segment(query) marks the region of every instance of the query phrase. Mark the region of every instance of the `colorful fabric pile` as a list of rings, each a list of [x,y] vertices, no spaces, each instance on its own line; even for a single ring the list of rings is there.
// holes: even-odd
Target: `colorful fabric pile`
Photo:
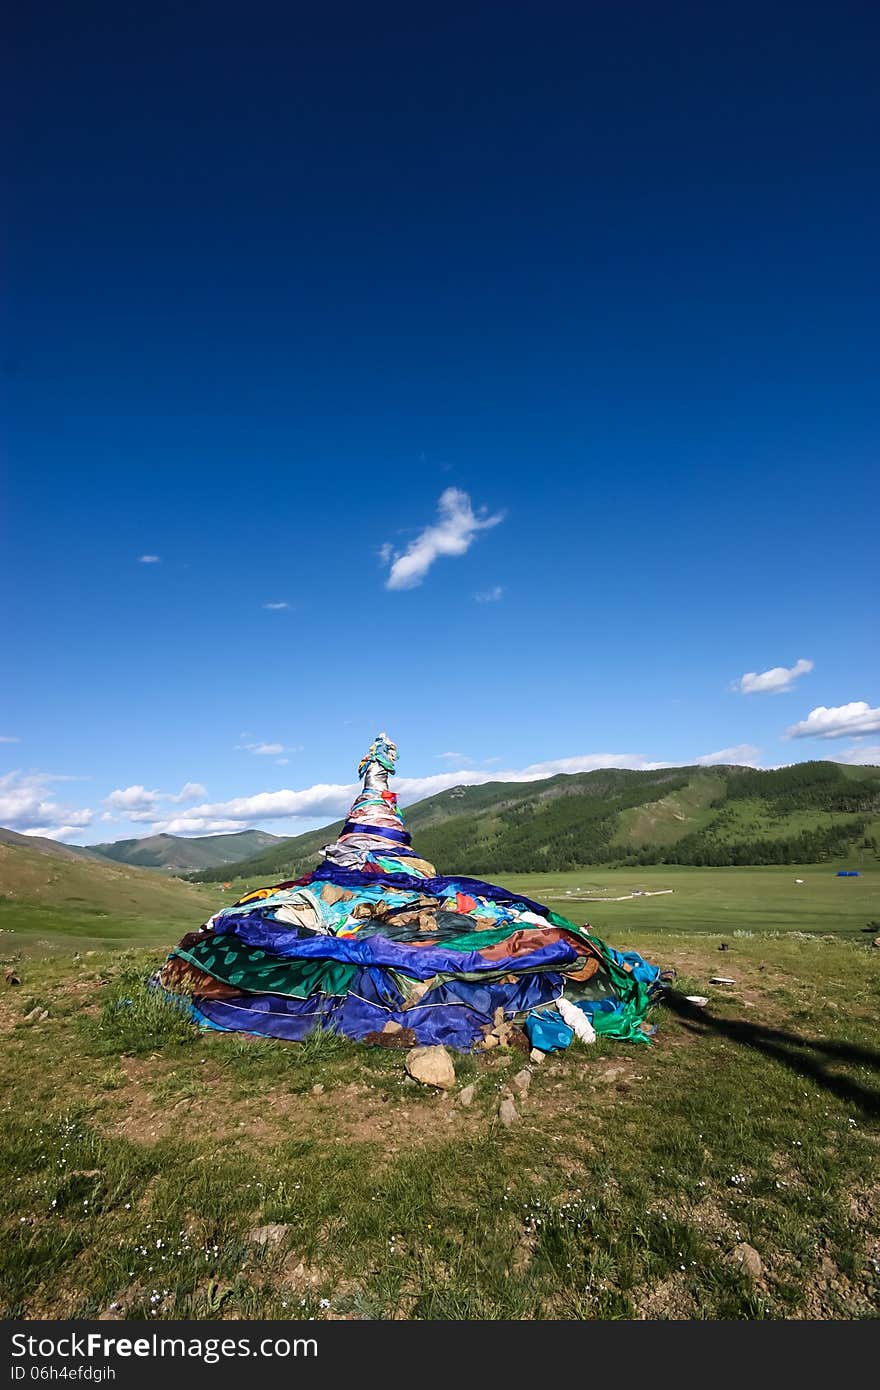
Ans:
[[[433,865],[418,857],[387,779],[396,766],[397,748],[381,733],[358,768],[364,784],[335,843],[325,848],[319,868],[301,878],[250,892],[179,942],[156,979],[169,994],[184,1001],[201,1026],[300,1041],[316,1028],[330,1028],[358,1041],[394,1046],[441,1043],[460,1051],[495,1045],[501,1025],[523,1025],[531,1045],[545,1052],[569,1045],[575,1035],[589,1040],[594,1033],[644,1043],[652,1030],[644,1018],[660,986],[660,971],[634,953],[619,953],[555,912],[512,891],[471,878],[438,876]]]

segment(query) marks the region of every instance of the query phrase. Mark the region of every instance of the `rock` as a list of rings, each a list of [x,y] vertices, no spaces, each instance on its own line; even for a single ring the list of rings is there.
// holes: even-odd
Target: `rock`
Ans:
[[[512,1096],[509,1094],[502,1096],[498,1111],[498,1118],[505,1127],[508,1127],[517,1121],[518,1115]]]
[[[408,1074],[422,1084],[436,1087],[443,1090],[451,1090],[455,1084],[455,1071],[451,1055],[444,1045],[415,1047],[407,1054],[405,1063]]]
[[[613,1081],[626,1075],[627,1069],[626,1065],[616,1064],[612,1064],[607,1066],[598,1073],[602,1080],[609,1081]]]
[[[317,1083],[311,1087],[311,1093],[317,1096],[323,1094],[325,1089],[324,1085],[321,1083]]]
[[[763,1272],[763,1266],[761,1258],[757,1251],[749,1243],[741,1242],[730,1253],[730,1261],[739,1266],[754,1280],[760,1279]]]
[[[523,1101],[527,1098],[531,1081],[531,1073],[528,1069],[524,1068],[514,1076],[511,1083],[512,1087]]]
[[[264,1248],[277,1248],[283,1241],[291,1228],[288,1224],[278,1223],[271,1223],[253,1229],[248,1233],[247,1238],[249,1242],[259,1245]]]
[[[6,968],[4,977],[6,984],[13,986],[22,984],[20,978],[16,972],[15,969],[11,967],[7,969]]]
[[[532,1048],[529,1054],[529,1059],[532,1064],[539,1064],[543,1062],[547,1054],[536,1048]]]
[[[280,1276],[282,1283],[298,1288],[314,1287],[326,1281],[326,1275],[324,1271],[308,1265],[299,1254],[291,1252],[283,1263]]]
[[[880,935],[879,937],[874,938],[872,944],[874,948],[880,948]]]
[[[464,1107],[469,1107],[473,1102],[475,1091],[475,1084],[471,1083],[463,1088],[459,1094],[457,1099],[459,1104]]]
[[[41,1022],[49,1017],[48,1011],[40,1008],[40,1006],[36,1006],[24,1017],[24,1022],[29,1023]]]

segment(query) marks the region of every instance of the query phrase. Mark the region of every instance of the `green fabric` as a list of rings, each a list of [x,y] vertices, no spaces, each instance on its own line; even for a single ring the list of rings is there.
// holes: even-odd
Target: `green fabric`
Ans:
[[[651,1003],[649,989],[636,979],[613,959],[603,941],[572,923],[556,912],[548,911],[548,919],[552,924],[572,931],[598,949],[620,1002],[620,1007],[612,1014],[594,1013],[590,1019],[595,1032],[619,1040],[647,1043],[650,1038],[640,1029]]]
[[[240,990],[255,993],[272,993],[305,999],[315,992],[340,996],[346,994],[358,969],[357,965],[325,960],[295,960],[273,956],[264,950],[244,945],[229,934],[184,948],[178,947],[172,954],[181,958],[213,977]]]

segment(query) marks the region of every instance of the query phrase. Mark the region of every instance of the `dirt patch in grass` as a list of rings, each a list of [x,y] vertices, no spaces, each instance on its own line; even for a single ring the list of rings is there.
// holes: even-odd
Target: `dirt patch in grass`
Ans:
[[[635,1297],[634,1302],[637,1317],[641,1320],[682,1320],[691,1318],[695,1310],[693,1297],[686,1286],[686,1275],[673,1275],[661,1281],[648,1291],[642,1291]]]
[[[153,1088],[157,1073],[154,1064],[127,1058],[123,1064],[127,1084],[114,1091],[108,1103],[113,1115],[98,1121],[102,1132],[140,1144],[153,1144],[169,1138],[198,1141],[209,1135],[215,1140],[233,1140],[245,1147],[264,1147],[285,1140],[318,1140],[322,1142],[373,1144],[378,1156],[469,1137],[486,1130],[492,1119],[478,1101],[467,1109],[456,1103],[455,1093],[448,1096],[431,1093],[410,1099],[408,1086],[404,1086],[401,1060],[401,1097],[395,1100],[365,1082],[350,1082],[336,1086],[327,1083],[319,1095],[278,1086],[268,1087],[252,1100],[234,1096],[232,1087],[223,1075],[207,1073],[201,1080],[202,1092],[157,1106]]]

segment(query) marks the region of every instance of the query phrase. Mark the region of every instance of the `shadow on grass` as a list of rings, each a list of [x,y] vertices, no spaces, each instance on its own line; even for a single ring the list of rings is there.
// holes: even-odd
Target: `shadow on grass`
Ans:
[[[871,1068],[880,1074],[880,1051],[849,1043],[817,1038],[812,1039],[744,1020],[719,1017],[691,1003],[680,993],[670,989],[664,996],[664,1005],[677,1015],[686,1031],[701,1036],[717,1034],[781,1063],[800,1076],[808,1078],[840,1099],[857,1107],[867,1116],[880,1117],[880,1090],[867,1087],[850,1077],[829,1069],[836,1064],[848,1064]]]

